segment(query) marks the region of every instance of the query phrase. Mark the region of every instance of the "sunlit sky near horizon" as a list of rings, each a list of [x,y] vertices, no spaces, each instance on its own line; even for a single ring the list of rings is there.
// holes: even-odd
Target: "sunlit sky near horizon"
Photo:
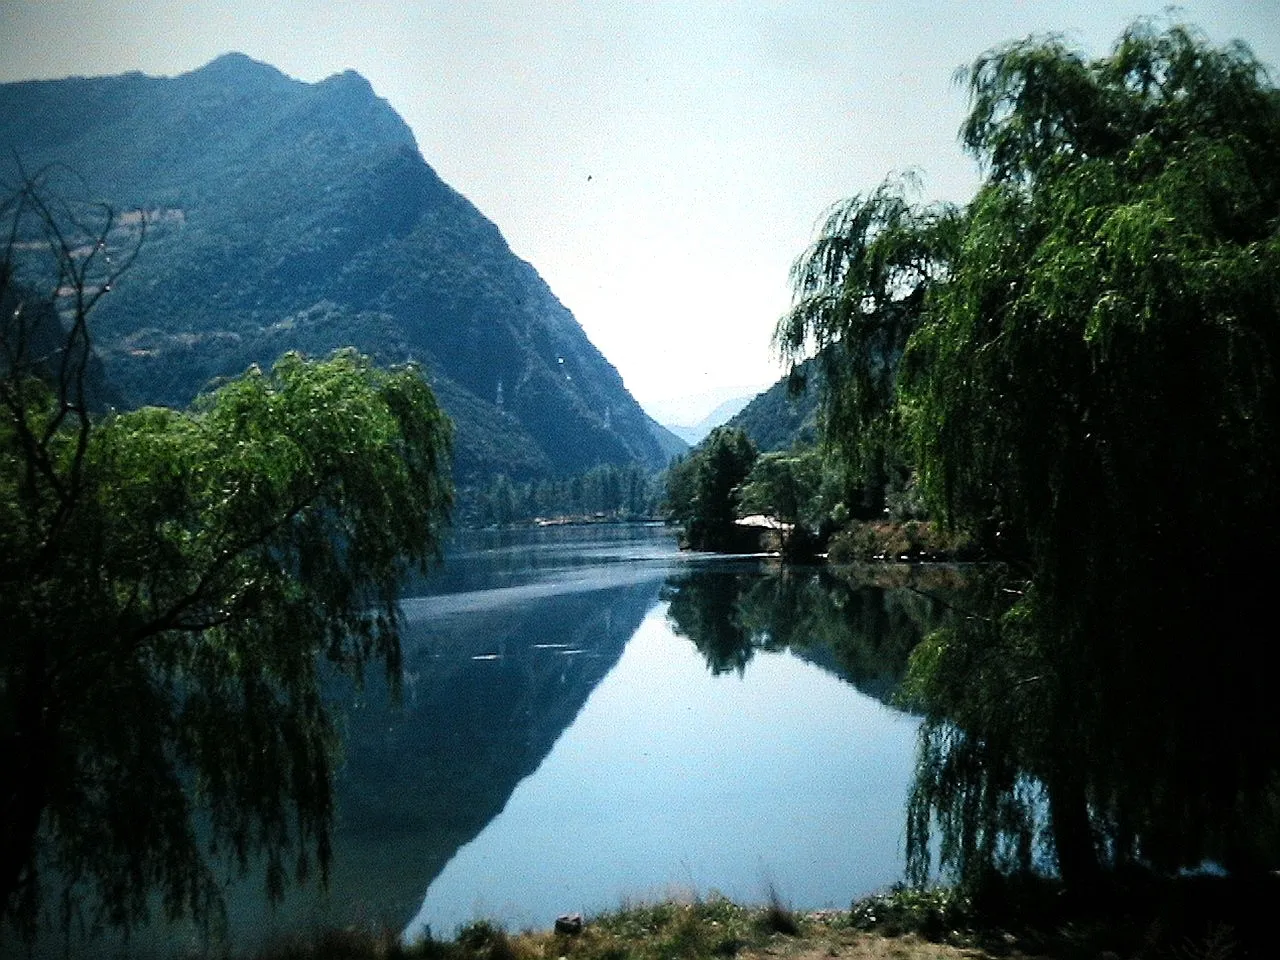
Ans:
[[[777,2],[401,2],[81,0],[0,0],[0,81],[140,72],[175,76],[234,49],[271,64],[293,77],[312,82],[349,68],[360,72],[409,124],[428,163],[499,226],[514,251],[535,266],[650,412],[667,423],[692,422],[722,399],[762,389],[782,373],[769,345],[774,323],[789,303],[788,269],[833,201],[875,187],[888,173],[913,168],[922,173],[926,197],[963,201],[973,192],[979,172],[955,141],[966,99],[953,80],[955,70],[992,46],[1031,34],[1058,33],[1091,55],[1101,54],[1132,19],[1163,12],[1161,3],[1053,0]],[[1198,26],[1213,43],[1242,39],[1280,76],[1280,0],[1188,0],[1174,9],[1174,19]]]

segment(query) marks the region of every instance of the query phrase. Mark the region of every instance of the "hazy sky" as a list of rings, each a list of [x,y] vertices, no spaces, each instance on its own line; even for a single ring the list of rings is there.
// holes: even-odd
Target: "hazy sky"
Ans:
[[[104,0],[0,0],[0,81],[140,71],[160,76],[186,72],[227,51],[238,50],[309,82],[353,67],[407,120],[427,161],[498,225],[516,253],[534,264],[647,409],[669,422],[693,416],[692,397],[744,394],[775,380],[780,371],[769,347],[773,324],[789,303],[788,270],[829,204],[873,187],[889,172],[917,167],[930,197],[963,200],[973,191],[978,171],[955,143],[965,98],[952,81],[955,69],[996,44],[1035,33],[1059,32],[1092,54],[1102,53],[1132,18],[1162,13],[1162,3],[993,0],[794,2],[328,2]],[[1199,26],[1215,44],[1242,38],[1280,75],[1280,0],[1189,0],[1176,8],[1176,18]]]

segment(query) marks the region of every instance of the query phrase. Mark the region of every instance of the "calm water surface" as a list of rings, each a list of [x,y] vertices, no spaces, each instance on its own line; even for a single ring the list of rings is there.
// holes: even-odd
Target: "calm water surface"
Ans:
[[[680,555],[670,532],[656,526],[601,527],[460,534],[441,568],[405,591],[404,701],[393,707],[381,685],[335,693],[345,706],[346,755],[340,781],[333,875],[328,893],[296,889],[273,911],[252,884],[237,885],[231,900],[232,935],[249,946],[301,926],[363,922],[443,937],[481,916],[514,927],[548,927],[558,913],[608,910],[627,902],[688,892],[763,901],[772,889],[798,909],[838,906],[902,878],[904,807],[913,767],[917,720],[882,703],[925,614],[891,592],[840,587],[814,569],[781,572],[762,561]]]

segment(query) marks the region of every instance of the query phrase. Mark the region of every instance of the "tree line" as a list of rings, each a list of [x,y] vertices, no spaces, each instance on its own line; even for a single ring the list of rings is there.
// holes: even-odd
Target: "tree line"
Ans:
[[[458,488],[456,518],[460,524],[475,526],[500,526],[544,520],[564,519],[633,521],[659,519],[663,487],[656,473],[637,464],[618,465],[600,464],[578,475],[515,481],[504,473],[495,474],[486,481],[464,484]]]

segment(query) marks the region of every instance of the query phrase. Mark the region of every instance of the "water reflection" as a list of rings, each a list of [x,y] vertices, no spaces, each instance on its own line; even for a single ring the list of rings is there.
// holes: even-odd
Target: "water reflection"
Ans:
[[[704,895],[715,890],[743,900],[763,900],[771,883],[798,907],[845,906],[854,895],[892,883],[903,874],[903,810],[911,775],[917,720],[861,694],[824,670],[785,652],[759,652],[743,675],[710,673],[700,652],[672,630],[665,604],[658,604],[643,621],[615,669],[602,681],[534,775],[519,784],[502,813],[453,859],[427,890],[421,909],[405,933],[411,938],[427,930],[447,936],[463,921],[485,916],[515,927],[548,925],[559,912],[605,910],[632,901],[691,890]]]
[[[662,588],[662,598],[535,774],[519,784],[503,811],[435,879],[406,935],[448,934],[463,921],[482,916],[514,925],[546,925],[558,912],[601,909],[686,887],[758,901],[774,883],[800,907],[832,906],[900,879],[903,872],[903,814],[917,724],[914,718],[884,706],[904,670],[908,651],[939,616],[938,604],[913,583],[859,584],[816,569],[781,569],[764,561],[683,557]]]
[[[903,678],[909,654],[926,633],[940,624],[947,608],[938,596],[952,586],[953,570],[899,571],[896,579],[865,580],[849,574],[836,575],[825,568],[771,568],[760,563],[700,570],[672,578],[664,589],[670,601],[670,618],[677,632],[693,641],[714,674],[733,671],[741,675],[758,651],[790,651],[850,683],[865,694],[888,703]]]
[[[773,884],[798,907],[846,906],[850,899],[903,878],[904,811],[913,769],[918,720],[888,705],[910,649],[939,612],[915,583],[856,584],[816,569],[781,570],[762,562],[681,556],[667,530],[631,527],[471,534],[454,544],[442,569],[405,595],[404,701],[393,706],[375,677],[363,691],[334,687],[333,697],[345,707],[345,757],[338,786],[333,874],[327,893],[311,887],[290,891],[281,906],[269,909],[253,879],[232,887],[229,902],[232,941],[247,950],[293,929],[361,923],[448,935],[459,923],[483,915],[514,925],[547,926],[559,911],[609,909],[625,899],[662,895],[682,887],[758,901]]]
[[[616,664],[679,556],[669,535],[659,528],[628,528],[586,538],[580,530],[522,532],[522,536],[469,535],[454,548],[436,578],[412,585],[420,595],[405,598],[404,693],[400,705],[390,703],[385,683],[373,676],[363,691],[336,685],[331,694],[344,708],[344,762],[339,775],[332,874],[327,892],[311,886],[289,891],[282,905],[267,907],[253,878],[233,887],[229,899],[231,938],[237,944],[256,945],[290,930],[324,924],[369,923],[397,928],[416,912],[426,888],[460,849],[500,813],[518,783],[534,771],[575,718],[595,687]]]
[[[1229,620],[1207,626],[1200,620],[1203,597],[1179,598],[1187,604],[1183,623],[1167,609],[1139,613],[1154,597],[1137,592],[1107,610],[1117,622],[1102,626],[1096,609],[1081,610],[1080,621],[1096,628],[1087,630],[1052,619],[1035,587],[996,566],[978,575],[954,601],[969,613],[955,619],[920,647],[913,661],[912,687],[925,721],[909,814],[909,857],[913,874],[939,867],[951,876],[980,890],[1019,873],[1055,873],[1069,897],[1111,899],[1115,890],[1209,865],[1226,870],[1242,886],[1273,883],[1280,849],[1280,731],[1266,716],[1274,701],[1270,672],[1259,670],[1254,637],[1228,632]],[[1156,599],[1171,601],[1162,586]]]

